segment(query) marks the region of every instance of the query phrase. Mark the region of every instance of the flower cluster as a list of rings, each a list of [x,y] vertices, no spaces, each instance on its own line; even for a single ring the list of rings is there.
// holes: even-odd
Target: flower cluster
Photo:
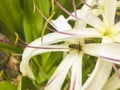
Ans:
[[[81,9],[78,10],[74,9],[74,12],[67,18],[66,18],[62,15],[61,15],[55,20],[51,20],[51,24],[56,30],[56,32],[50,33],[44,36],[43,38],[43,42],[41,44],[42,37],[39,38],[32,42],[32,43],[28,45],[31,46],[41,47],[40,49],[36,48],[28,48],[30,47],[25,48],[24,53],[23,51],[22,61],[20,65],[20,69],[23,74],[24,75],[28,75],[29,77],[34,78],[34,76],[30,68],[29,63],[30,58],[31,58],[36,55],[48,52],[63,51],[64,53],[67,52],[67,54],[65,54],[64,58],[49,80],[47,84],[44,88],[44,90],[61,90],[61,88],[69,71],[71,72],[70,77],[71,75],[71,78],[69,90],[111,90],[108,88],[111,88],[110,84],[112,84],[112,79],[108,80],[109,77],[113,66],[116,64],[120,64],[120,54],[119,56],[120,50],[120,22],[115,23],[115,18],[117,10],[117,6],[119,2],[120,1],[114,0],[87,0]],[[82,86],[82,65],[83,55],[86,54],[97,57],[97,61],[95,67],[90,75],[84,84]],[[100,43],[96,43],[90,42],[91,43],[86,43],[86,39],[89,39],[96,40],[96,38],[102,39]],[[75,24],[73,28],[72,27],[68,22],[70,20],[74,20]],[[119,83],[114,86],[111,87],[114,89],[120,88],[120,87]],[[62,41],[63,42],[64,40],[64,44],[59,44],[55,44]],[[60,7],[60,4],[55,0],[55,1]],[[116,81],[120,82],[115,76]],[[97,6],[97,8],[93,8],[93,6]],[[117,69],[116,72],[117,74]]]

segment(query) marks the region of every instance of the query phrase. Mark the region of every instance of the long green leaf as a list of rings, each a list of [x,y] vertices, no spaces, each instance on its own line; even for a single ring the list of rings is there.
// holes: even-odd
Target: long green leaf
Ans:
[[[16,86],[7,81],[3,81],[1,82],[0,83],[0,90],[16,90],[18,88]]]
[[[1,26],[0,32],[4,33],[9,39],[9,34],[8,36],[9,32],[10,34],[16,32],[18,33],[20,37],[23,37],[23,33],[22,22],[22,18],[23,14],[22,16],[22,11],[20,7],[19,0],[0,0],[0,24],[1,22],[0,28]],[[7,32],[8,34],[5,33]]]
[[[35,39],[41,36],[41,34],[43,27],[43,22],[44,24],[43,17],[38,13],[37,9],[35,13],[33,13],[34,9],[34,5],[33,0],[24,0],[23,3],[22,7],[23,6],[24,15],[23,24],[25,36],[27,42],[30,42]],[[46,17],[50,16],[49,15],[49,9],[51,9],[47,7],[49,7],[49,0],[35,0],[35,2],[36,4]]]

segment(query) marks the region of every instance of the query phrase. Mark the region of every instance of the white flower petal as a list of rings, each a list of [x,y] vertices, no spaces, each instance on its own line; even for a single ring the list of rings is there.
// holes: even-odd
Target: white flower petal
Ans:
[[[115,34],[120,32],[120,22],[118,22],[118,23],[114,25],[111,29],[114,35]]]
[[[55,20],[51,20],[51,22],[55,25],[52,25],[56,30],[61,31],[68,30],[72,29],[72,28],[68,22],[67,24],[67,20],[63,17],[65,16],[62,15],[60,16]]]
[[[76,10],[77,17],[80,18],[77,21],[76,18],[72,17],[72,16],[69,16],[67,20],[76,20],[76,22],[74,28],[85,28],[86,25],[86,22],[84,20],[87,17],[89,9],[90,10],[92,8],[88,7],[87,5],[88,5],[92,7],[94,0],[86,0],[87,5],[85,3],[84,6],[80,10]],[[75,12],[72,13],[73,15],[75,15]],[[83,19],[83,20],[82,19]]]
[[[87,29],[89,30],[70,30],[69,33],[73,34],[77,34],[75,35],[69,35],[57,33],[54,33],[46,35],[43,37],[43,43],[41,43],[41,38],[39,38],[34,41],[30,44],[29,45],[29,46],[38,47],[42,47],[46,45],[56,43],[62,41],[64,41],[68,39],[78,38],[91,37],[89,36],[94,37],[94,36],[96,37],[100,36],[99,35],[96,31],[92,29]],[[22,75],[26,75],[27,74],[33,77],[32,73],[31,75],[32,72],[30,72],[29,61],[32,56],[45,52],[56,51],[64,51],[64,49],[57,49],[56,46],[51,48],[56,48],[55,50],[53,49],[49,49],[48,45],[47,47],[48,49],[43,50],[43,48],[40,52],[40,49],[36,48],[32,48],[28,47],[24,50],[21,63],[20,66],[20,71],[24,74]],[[27,73],[31,73],[29,74]]]
[[[120,33],[116,34],[118,35],[114,35],[113,39],[115,40],[113,41],[120,43]]]
[[[45,88],[45,90],[61,90],[62,85],[69,70],[74,62],[74,61],[79,59],[77,54],[75,53],[71,53],[67,55],[58,67],[57,69],[52,76],[48,82],[48,83]]]
[[[112,64],[109,62],[102,60],[99,59],[97,62],[97,63],[94,70],[93,70],[91,74],[85,83],[82,88],[82,90],[102,90],[103,87],[106,82],[107,81],[112,69]]]
[[[93,9],[92,11],[93,15],[94,15],[98,16],[102,14],[101,13],[99,9]]]
[[[29,53],[29,52],[29,49],[25,51],[27,52],[22,55],[22,60],[20,64],[20,71],[21,71],[23,75],[29,75],[27,76],[33,79],[34,79],[34,76],[31,70],[31,67],[29,65],[29,61],[33,56],[43,53],[49,52],[62,51],[67,51],[68,53],[69,49],[67,47],[58,45],[53,45],[49,46],[46,46],[48,49],[41,49],[34,48],[33,52],[30,53]],[[30,54],[25,55],[27,54],[26,53]],[[44,48],[45,46],[43,47]]]
[[[80,20],[81,18],[84,19],[86,18],[88,11],[92,8],[88,7],[85,3],[83,7],[81,8],[83,9],[77,10],[76,9],[77,16]],[[86,3],[91,6],[92,6],[92,5],[94,1],[95,0],[86,0]],[[77,19],[71,16],[69,16],[67,20],[75,20]],[[74,12],[71,14],[75,15],[75,12]]]
[[[111,62],[120,64],[120,54],[119,56],[120,52],[120,44],[114,43],[106,43],[102,44],[86,44],[83,49],[84,49],[85,53],[87,53],[87,54],[99,57],[103,58]]]
[[[79,38],[83,38],[87,37],[85,38],[90,37],[100,37],[99,33],[94,30],[95,29],[89,28],[91,29],[86,29],[82,30],[74,29],[75,30],[66,31],[66,33],[70,33],[75,35],[69,35],[57,33],[53,33],[45,35],[43,38],[43,42],[41,43],[42,38],[39,38],[35,40],[31,43],[30,42],[29,46],[34,46],[38,47],[47,45],[56,43],[62,41],[64,41],[68,39]],[[30,52],[31,54],[34,50],[35,49],[37,48],[30,48],[28,47],[24,50],[23,55],[26,57],[30,55]]]
[[[103,32],[100,30],[103,30],[104,26],[105,27],[103,23],[98,17],[94,15],[93,15],[90,11],[85,19],[83,18],[81,19],[92,26],[96,28],[96,30],[101,31],[99,32]]]
[[[74,64],[72,66],[71,74],[71,78],[70,89],[68,90],[81,90],[82,82],[82,61],[83,53],[82,52],[78,55],[78,59],[74,60]]]
[[[82,17],[82,19],[84,18],[85,19],[87,17],[88,13],[89,10],[92,9],[89,6],[91,6],[92,7],[94,3],[93,3],[95,0],[86,0],[86,4],[84,4],[84,6],[82,7],[82,9],[81,9],[81,13],[79,13],[79,15],[76,15],[81,18]],[[88,7],[87,5],[89,5]],[[86,5],[86,4],[88,4]]]
[[[102,90],[118,90],[120,87],[120,79],[116,76],[116,72],[113,76],[112,74],[112,78],[111,76],[110,78],[106,83]],[[120,74],[120,69],[119,72]]]
[[[76,20],[76,18],[72,16],[70,16],[65,20],[69,21],[67,20]],[[77,15],[78,17],[81,13],[81,10],[76,10]],[[75,12],[73,12],[72,15],[75,15]]]
[[[110,43],[115,42],[113,40],[115,39],[111,39],[113,38],[107,36],[103,36],[102,39],[102,43]]]
[[[116,11],[117,0],[103,0],[103,8],[102,6],[103,12],[103,18],[104,22],[108,27],[112,27],[114,24],[115,13]]]

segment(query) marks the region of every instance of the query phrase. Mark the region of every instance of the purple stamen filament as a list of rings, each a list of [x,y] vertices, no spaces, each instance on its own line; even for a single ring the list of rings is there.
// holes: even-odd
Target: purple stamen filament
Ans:
[[[77,17],[76,9],[75,0],[72,0],[72,3],[75,14],[75,17]]]
[[[76,17],[76,16],[72,14],[66,9],[56,0],[54,0],[54,1],[61,10],[62,10],[69,15],[77,19],[79,17]]]
[[[2,42],[10,45],[22,47],[26,47],[39,49],[68,49],[66,48],[61,48],[51,47],[47,46],[49,47],[45,46],[47,47],[41,46],[41,47],[26,45],[28,44],[16,44],[12,42],[8,41],[0,40]]]
[[[115,64],[113,63],[112,62],[112,66],[115,72],[119,79],[120,79],[120,73],[119,73],[117,68]]]
[[[60,33],[61,34],[72,35],[77,35],[75,34],[69,33],[58,31],[54,29],[47,27],[47,29],[51,31]]]

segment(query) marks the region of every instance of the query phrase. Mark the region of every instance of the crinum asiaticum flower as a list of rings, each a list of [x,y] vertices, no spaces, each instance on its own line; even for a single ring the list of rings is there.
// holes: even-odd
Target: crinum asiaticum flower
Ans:
[[[81,78],[82,72],[81,68],[82,66],[82,61],[83,53],[88,53],[86,54],[97,56],[100,58],[105,57],[105,59],[108,58],[112,60],[109,60],[115,63],[120,61],[119,60],[120,57],[118,53],[120,52],[119,49],[120,48],[119,44],[84,44],[84,39],[82,38],[94,37],[98,37],[98,33],[94,32],[91,32],[95,30],[86,29],[86,30],[73,29],[71,30],[65,31],[63,32],[74,34],[72,35],[68,35],[57,33],[52,33],[44,36],[44,39],[42,45],[41,43],[41,39],[43,38],[39,38],[28,45],[31,46],[36,46],[36,47],[40,46],[41,48],[42,49],[34,48],[29,48],[27,47],[24,51],[22,58],[22,61],[20,66],[21,72],[24,74],[22,75],[27,75],[32,78],[33,78],[33,75],[29,65],[29,62],[30,58],[36,55],[48,52],[61,51],[66,52],[70,52],[64,58],[61,63],[56,70],[48,82],[48,83],[45,88],[45,90],[60,90],[63,83],[67,74],[71,68],[71,81],[70,90],[71,90],[74,88],[76,90],[78,90],[82,88],[82,76]],[[104,71],[104,76],[109,72],[110,72],[109,66],[111,66],[111,64],[108,64],[105,60],[103,64],[99,59],[96,66],[96,68],[100,67],[98,71],[97,69],[97,72],[95,68],[96,73],[96,74],[100,75],[103,74],[103,69]],[[79,44],[80,42],[81,48],[82,49],[79,53],[79,50],[71,50],[68,46],[70,43],[67,45],[49,45],[62,41],[70,41],[72,40],[75,44]],[[95,85],[96,86],[97,86],[95,82],[96,81],[94,81],[90,83],[92,84],[93,82],[95,86],[89,85],[89,83],[84,86],[85,87],[91,86],[92,87],[96,89]],[[66,26],[68,29],[67,24],[68,26],[70,25],[65,22],[61,22],[63,23],[61,25],[66,23]],[[91,75],[91,80],[94,80],[94,74],[93,77]],[[58,17],[60,18],[63,20],[63,17]],[[101,89],[101,85],[100,87],[96,87]],[[104,80],[105,79],[102,79],[103,82]],[[99,78],[100,80],[101,81],[101,78]],[[113,47],[114,49],[114,50],[112,49]],[[97,83],[99,84],[98,86],[101,84]],[[79,42],[78,40],[79,38]],[[107,64],[107,68],[106,66]],[[102,86],[103,87],[103,84]]]
[[[103,8],[104,11],[101,12],[103,16],[103,22],[101,25],[101,20],[95,16],[90,12],[88,12],[84,15],[80,15],[85,12],[81,12],[81,10],[79,10],[77,11],[78,17],[84,21],[85,21],[92,26],[95,27],[95,31],[97,29],[99,29],[98,33],[99,33],[102,39],[102,43],[111,43],[116,41],[116,40],[112,38],[115,37],[117,38],[115,39],[120,39],[116,37],[120,36],[119,35],[119,24],[116,25],[112,27],[113,26],[108,24],[109,22],[111,23],[115,22],[113,20],[115,15],[116,5],[117,1],[115,0],[110,1],[108,0],[104,1],[106,0],[100,0],[100,3],[101,1],[103,5],[101,6],[99,4],[99,7],[104,7]],[[82,89],[86,89],[85,90],[89,88],[91,90],[93,90],[93,86],[95,90],[95,86],[97,90],[98,89],[97,86],[98,84],[99,86],[99,87],[103,85],[103,83],[105,83],[110,74],[112,68],[112,64],[108,62],[108,64],[106,61],[100,60],[99,61],[100,57],[96,66],[96,67],[90,77],[85,84],[84,84]],[[77,27],[82,27],[83,29],[84,25],[81,25],[83,24],[77,22],[76,27],[75,25],[75,29]],[[103,64],[104,68],[103,70],[101,67],[103,67],[99,64],[104,63],[106,64],[104,66]],[[98,76],[98,72],[100,71],[100,67],[101,68],[101,75],[100,73]],[[90,83],[93,81],[96,80],[96,85],[94,81],[94,83]],[[105,72],[104,74],[104,70],[107,70],[106,74]],[[112,31],[108,29],[112,28],[113,30]],[[85,87],[87,86],[85,85],[88,85],[88,82],[90,86]],[[98,79],[94,79],[92,78],[93,76],[95,76],[93,77]],[[98,52],[99,52],[99,48],[98,51],[96,50],[94,51]],[[68,18],[68,21],[70,18],[72,17]],[[102,32],[100,31],[105,30]],[[102,54],[101,50],[100,53]],[[101,10],[101,8],[98,9]],[[114,30],[115,27],[116,30]],[[103,49],[102,49],[103,51],[105,50]],[[111,16],[108,15],[110,14]],[[94,20],[95,17],[95,22]],[[93,48],[92,46],[91,49]],[[105,7],[107,8],[104,8]],[[111,21],[108,21],[109,20]],[[100,23],[97,23],[98,22]],[[91,51],[92,53],[92,50]]]
[[[116,6],[117,8],[117,0],[99,0],[98,4],[99,12],[102,14],[103,22],[100,17],[95,15],[91,12],[88,12],[88,16],[86,18],[82,18],[81,16],[82,20],[83,20],[90,25],[100,34],[102,38],[102,42],[104,43],[105,42],[120,42],[120,37],[119,39],[120,35],[120,22],[117,22],[115,25]]]
[[[81,16],[81,19],[87,23],[97,31],[99,31],[97,32],[101,35],[102,41],[102,43],[109,43],[120,42],[120,22],[117,22],[115,25],[115,18],[116,12],[116,8],[119,7],[119,1],[115,0],[99,0],[98,5],[98,10],[100,14],[101,12],[102,16],[103,22],[101,21],[101,17],[97,16],[91,12],[88,12],[88,16],[86,18],[82,18]],[[89,77],[88,81],[85,81],[88,83],[90,79]],[[111,66],[108,67],[111,68]],[[100,79],[99,81],[101,81]],[[107,64],[106,65],[107,67]]]
[[[100,35],[94,28],[85,28],[85,24],[83,27],[83,20],[82,22],[76,21],[76,23],[75,28],[72,29],[70,25],[67,23],[66,19],[62,16],[61,16],[57,19],[58,20],[52,21],[55,27],[57,30],[64,31],[64,33],[68,33],[66,34],[55,33],[48,34],[43,37],[43,43],[41,43],[41,38],[39,38],[28,45],[31,46],[42,47],[40,48],[29,48],[27,47],[24,51],[22,58],[22,63],[21,61],[20,69],[23,74],[23,75],[27,75],[32,78],[34,78],[34,77],[30,68],[29,63],[30,58],[34,56],[42,53],[58,51],[68,52],[70,53],[66,55],[63,60],[54,73],[48,82],[44,89],[47,90],[60,90],[67,74],[71,68],[71,77],[70,90],[94,90],[100,90],[103,86],[107,80],[111,71],[112,65],[111,63],[107,62],[108,61],[115,63],[119,63],[120,60],[119,51],[120,53],[119,48],[120,48],[119,44],[110,43],[96,44],[85,44],[84,42],[84,38],[88,38],[101,37],[101,33]],[[95,69],[93,71],[88,79],[82,87],[82,58],[84,53],[95,56],[99,57],[98,61],[97,61]],[[81,16],[77,16],[83,19],[85,19],[88,13],[88,7],[84,6],[80,12]],[[80,46],[81,50],[71,50],[71,48],[67,47],[71,44],[79,44],[80,42]],[[68,44],[64,45],[50,45],[58,42],[62,42],[60,41],[65,41],[69,42]],[[87,4],[91,5],[92,1],[88,0],[89,3]],[[114,50],[112,49],[113,47],[114,49]],[[79,29],[78,27],[79,25]]]

